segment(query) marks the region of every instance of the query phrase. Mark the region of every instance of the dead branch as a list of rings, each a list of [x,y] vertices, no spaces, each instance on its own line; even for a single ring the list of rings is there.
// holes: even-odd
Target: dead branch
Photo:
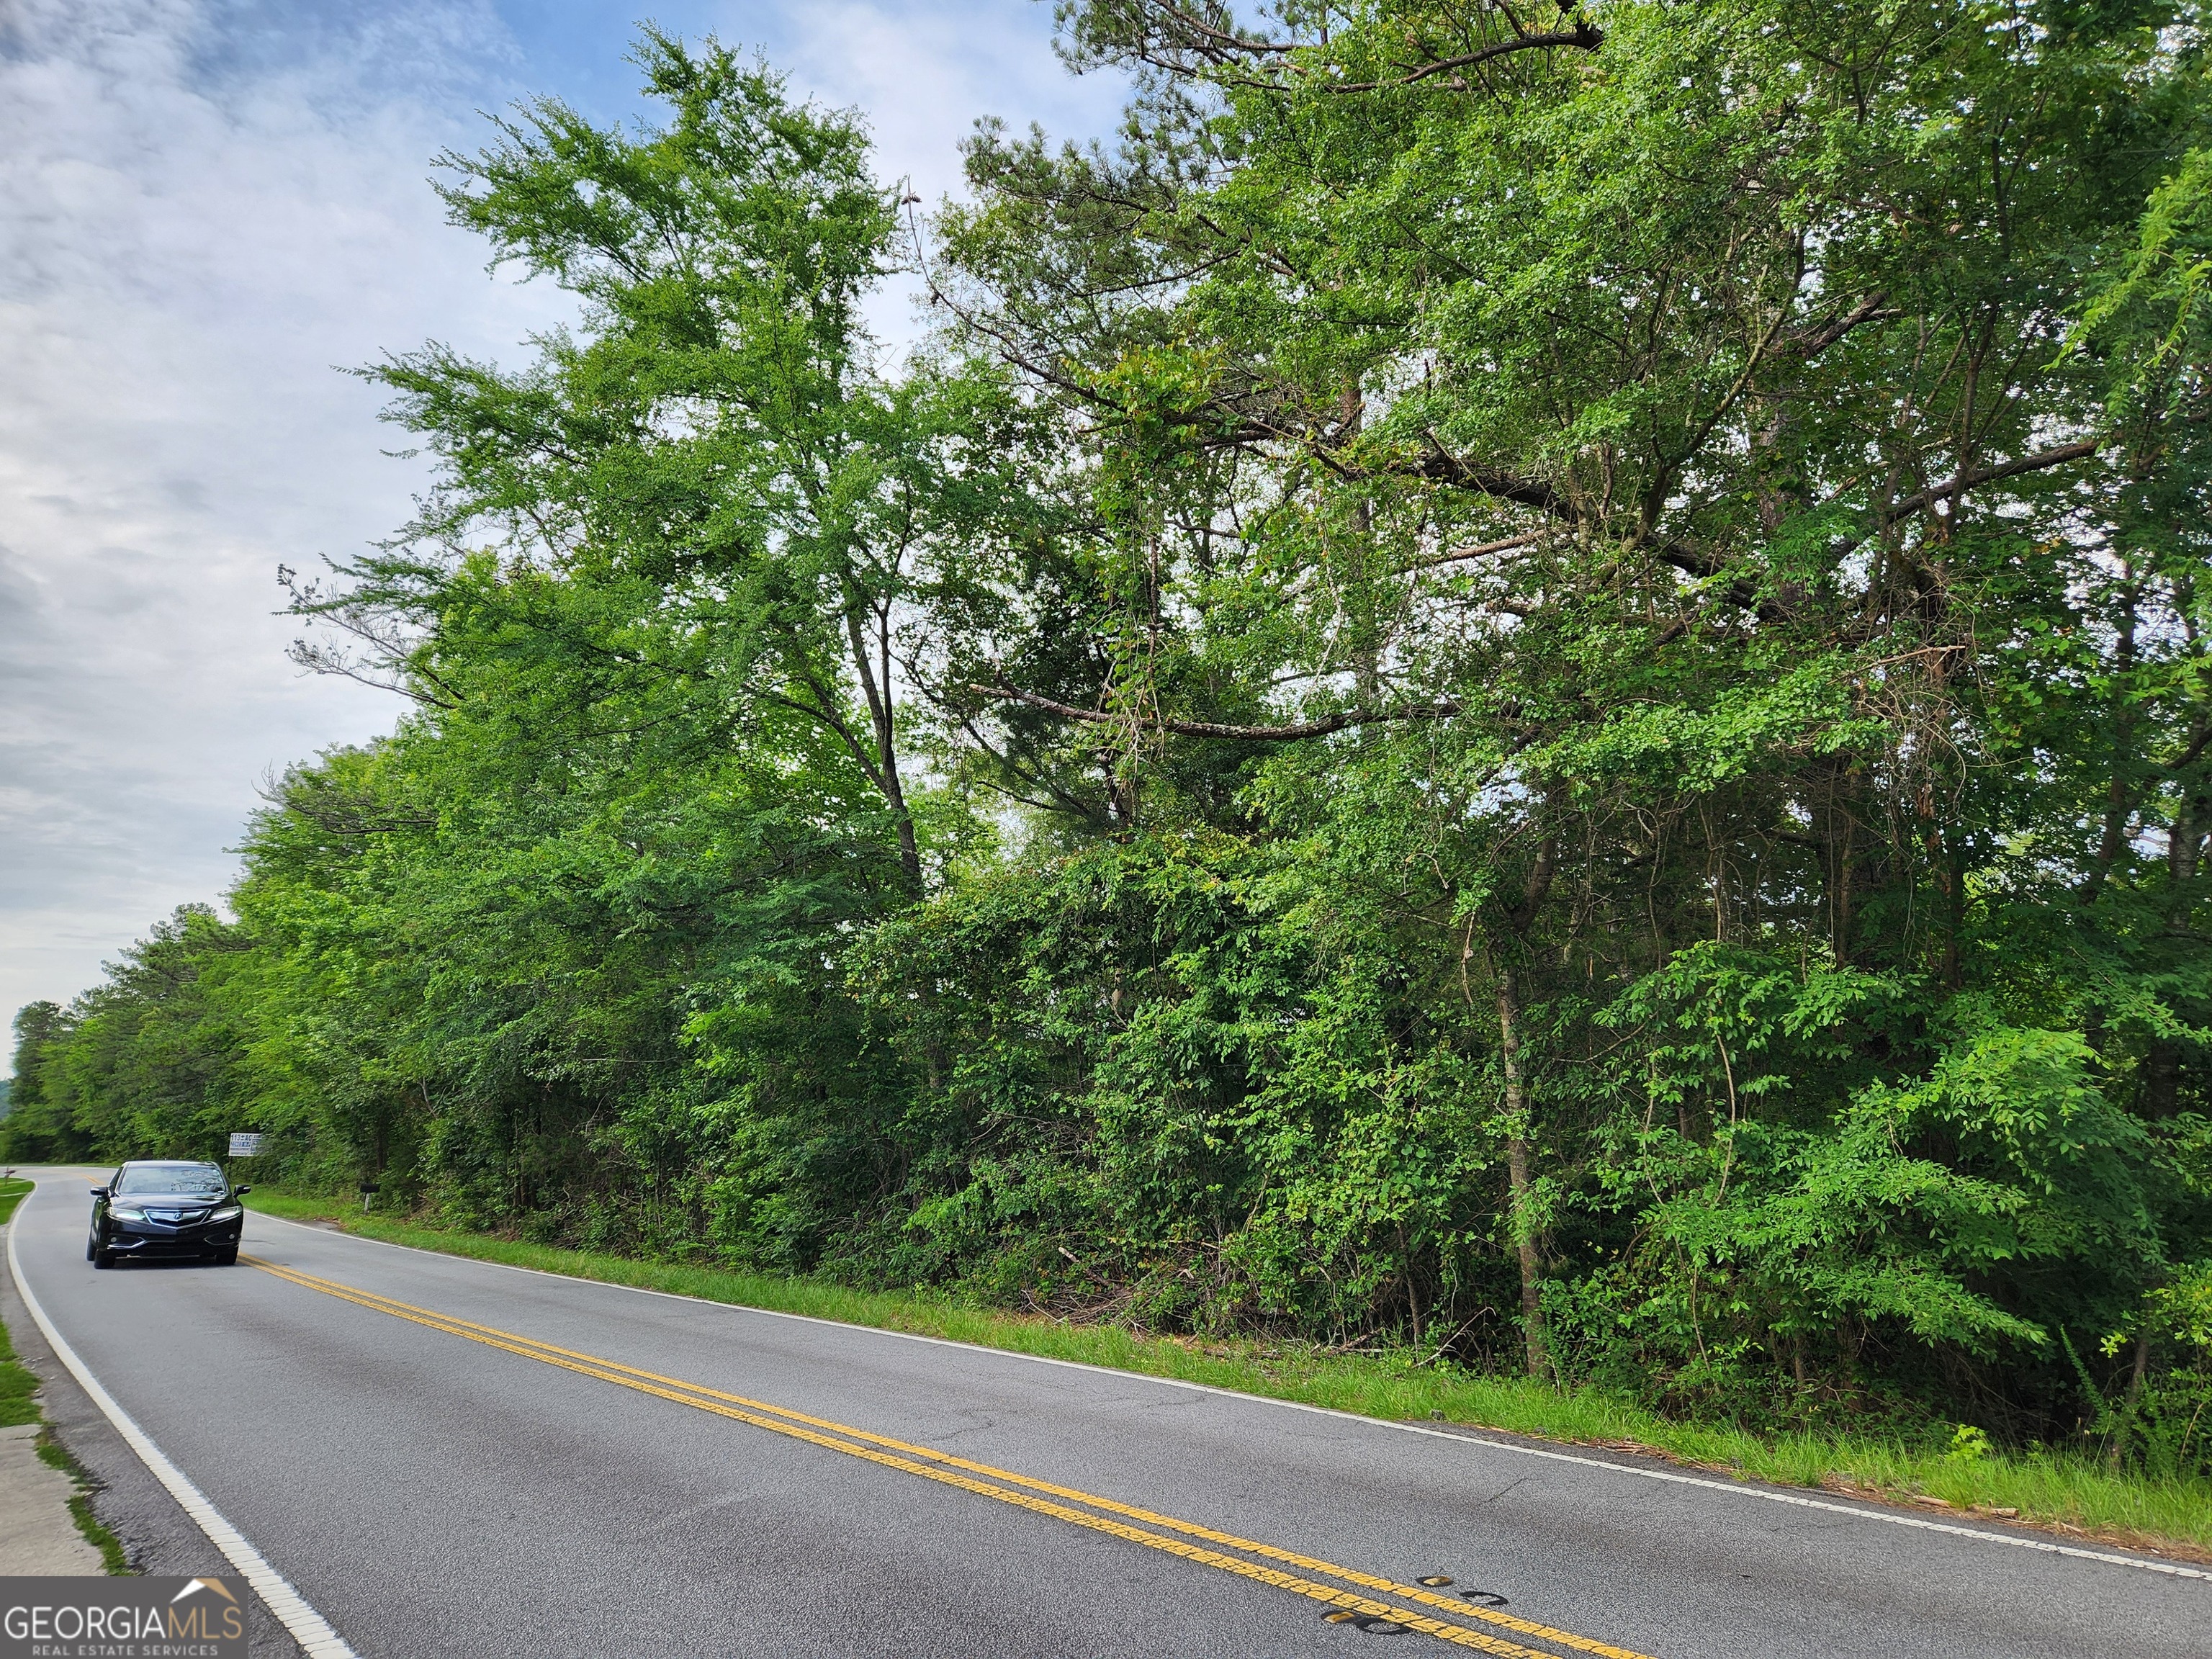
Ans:
[[[1143,729],[1177,735],[1246,741],[1291,741],[1325,735],[1364,725],[1410,720],[1444,719],[1462,712],[1462,705],[1454,700],[1380,710],[1353,709],[1313,720],[1280,726],[1261,726],[1158,718],[1136,718],[1109,711],[1078,708],[1012,687],[970,684],[967,689],[974,694],[993,699],[1013,701],[1079,722],[1101,725],[1133,725]]]

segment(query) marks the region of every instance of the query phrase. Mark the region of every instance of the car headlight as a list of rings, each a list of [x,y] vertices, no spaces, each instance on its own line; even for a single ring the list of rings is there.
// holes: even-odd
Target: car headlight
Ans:
[[[242,1206],[230,1205],[214,1211],[208,1218],[210,1224],[237,1220],[242,1213]]]
[[[144,1212],[140,1208],[124,1206],[112,1206],[109,1212],[113,1218],[134,1222],[143,1221],[146,1218]]]

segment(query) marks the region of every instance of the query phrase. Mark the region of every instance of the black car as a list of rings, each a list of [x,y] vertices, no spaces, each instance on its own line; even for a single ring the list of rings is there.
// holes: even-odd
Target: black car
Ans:
[[[207,1162],[128,1161],[118,1169],[107,1185],[92,1188],[94,1205],[86,1258],[97,1268],[110,1268],[119,1261],[135,1259],[192,1259],[228,1265],[236,1261],[242,1224],[240,1200],[251,1188],[232,1187],[221,1167]]]

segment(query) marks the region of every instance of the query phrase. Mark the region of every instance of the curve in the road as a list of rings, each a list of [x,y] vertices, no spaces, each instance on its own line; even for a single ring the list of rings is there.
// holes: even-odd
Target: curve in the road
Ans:
[[[357,1659],[353,1650],[241,1532],[234,1527],[129,1415],[86,1365],[47,1315],[22,1273],[15,1249],[15,1232],[9,1226],[8,1259],[15,1289],[54,1354],[149,1469],[250,1584],[311,1659]]]

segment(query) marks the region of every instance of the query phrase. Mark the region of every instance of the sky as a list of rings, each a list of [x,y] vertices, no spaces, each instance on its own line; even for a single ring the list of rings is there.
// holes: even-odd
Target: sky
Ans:
[[[102,963],[182,902],[217,902],[237,872],[234,848],[264,777],[296,760],[388,730],[400,711],[392,695],[300,672],[283,654],[299,625],[280,615],[276,570],[351,556],[400,525],[426,475],[379,421],[377,392],[339,371],[437,338],[476,355],[519,362],[527,335],[567,313],[557,292],[486,274],[481,244],[447,225],[427,182],[434,154],[485,143],[484,112],[549,93],[605,121],[646,113],[624,55],[640,14],[678,33],[759,50],[805,94],[866,113],[885,180],[909,176],[927,201],[958,188],[958,141],[983,114],[1079,137],[1110,130],[1121,89],[1068,75],[1050,51],[1050,7],[1027,0],[0,0],[0,1013],[40,998],[64,1002],[98,981]],[[875,313],[888,333],[907,325],[896,296]]]

